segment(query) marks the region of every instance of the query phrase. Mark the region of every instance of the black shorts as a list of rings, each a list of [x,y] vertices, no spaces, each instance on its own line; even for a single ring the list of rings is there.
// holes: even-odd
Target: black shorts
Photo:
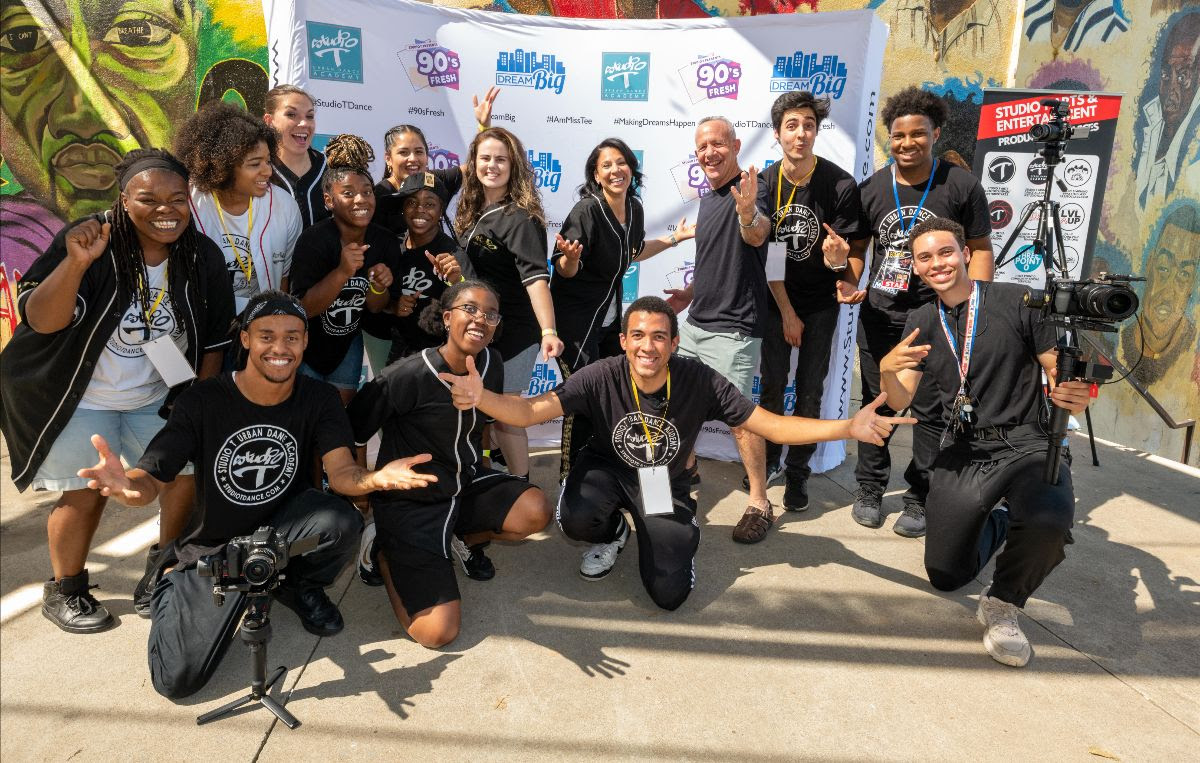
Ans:
[[[377,544],[387,563],[389,576],[410,617],[433,606],[461,599],[453,562],[446,553],[438,553],[423,545],[414,545],[410,539],[391,531],[377,522]],[[456,499],[458,512],[452,533],[459,536],[486,531],[500,532],[504,522],[515,503],[526,491],[536,487],[525,481],[499,472],[482,470],[476,479],[464,488]],[[448,501],[437,514],[444,518],[451,511]],[[403,510],[403,506],[396,506],[391,510]]]

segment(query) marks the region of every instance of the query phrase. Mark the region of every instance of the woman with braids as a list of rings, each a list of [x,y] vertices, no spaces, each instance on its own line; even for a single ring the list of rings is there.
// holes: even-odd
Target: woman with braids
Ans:
[[[406,455],[431,454],[432,460],[421,465],[422,471],[437,478],[424,488],[373,493],[371,499],[377,530],[378,563],[397,619],[415,641],[431,649],[447,645],[457,636],[461,620],[461,599],[451,559],[452,549],[472,579],[489,580],[496,571],[482,551],[491,539],[518,541],[543,529],[551,520],[551,508],[543,492],[526,481],[484,468],[481,462],[481,435],[486,417],[472,409],[461,411],[455,408],[448,383],[442,378],[477,370],[487,389],[500,393],[505,375],[499,351],[488,347],[500,319],[498,293],[486,283],[466,279],[447,288],[433,310],[427,312],[428,330],[445,333],[444,343],[438,348],[428,348],[394,363],[363,388],[348,410],[357,443],[364,443],[378,430],[382,430],[381,463]]]
[[[326,148],[327,168],[322,181],[324,205],[332,211],[332,217],[315,224],[301,233],[292,270],[291,288],[309,316],[309,338],[300,372],[327,382],[337,388],[345,405],[357,392],[362,368],[363,347],[360,324],[364,311],[379,313],[392,301],[393,274],[400,253],[396,237],[382,227],[370,222],[376,207],[372,179],[366,167],[373,158],[370,146],[359,136],[344,134],[333,137]]]
[[[271,158],[276,152],[277,140],[275,130],[236,107],[218,101],[204,106],[183,125],[176,137],[176,152],[190,172],[192,215],[200,231],[219,244],[232,279],[236,310],[240,314],[251,296],[268,289],[286,290],[295,245],[302,229],[301,217],[295,200],[287,193],[274,187],[270,181],[273,172]]]
[[[324,205],[321,178],[326,165],[326,156],[312,147],[315,130],[315,105],[311,96],[298,86],[287,84],[270,89],[265,96],[263,121],[276,132],[277,144],[271,162],[274,171],[271,181],[291,194],[297,203],[303,226],[307,228],[316,222],[329,217],[329,211]]]
[[[568,375],[597,359],[623,354],[620,346],[621,282],[632,261],[642,261],[695,236],[695,227],[683,219],[669,236],[645,240],[644,212],[636,191],[643,185],[637,157],[623,140],[609,137],[593,148],[585,163],[585,183],[579,190],[579,200],[567,216],[556,239],[551,287],[557,325],[565,346],[560,365]],[[580,416],[564,421],[562,444],[562,475],[565,480],[572,459],[591,435],[591,426]]]
[[[47,521],[52,579],[44,584],[42,613],[57,626],[72,633],[93,633],[114,625],[114,617],[91,595],[85,560],[107,499],[76,474],[88,465],[91,435],[101,434],[132,464],[165,422],[160,415],[169,394],[163,374],[179,385],[177,371],[208,377],[218,372],[233,312],[233,299],[221,252],[192,225],[188,202],[188,172],[176,158],[162,149],[137,149],[128,153],[115,168],[121,195],[110,210],[83,219],[59,233],[45,253],[33,263],[18,285],[18,308],[22,320],[0,358],[0,427],[7,440],[16,488],[62,492]],[[160,541],[174,540],[187,516],[171,515],[172,497],[165,495]],[[190,510],[191,477],[171,484],[185,495],[177,502]]]
[[[497,290],[506,324],[496,345],[505,364],[504,393],[518,395],[527,389],[539,354],[547,360],[561,354],[564,345],[557,335],[547,264],[547,245],[545,221],[540,199],[525,149],[515,135],[503,128],[491,127],[478,133],[467,152],[470,172],[466,177],[456,213],[455,230],[477,276]],[[524,429],[498,424],[491,431],[504,453],[511,474],[528,477],[528,440]]]

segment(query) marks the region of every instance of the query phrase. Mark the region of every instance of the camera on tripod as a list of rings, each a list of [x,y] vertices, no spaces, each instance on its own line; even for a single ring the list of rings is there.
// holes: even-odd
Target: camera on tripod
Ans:
[[[1041,105],[1051,110],[1051,118],[1048,122],[1033,125],[1028,131],[1029,137],[1038,142],[1047,143],[1062,143],[1071,139],[1074,135],[1074,127],[1067,121],[1070,114],[1070,107],[1068,103],[1057,99],[1046,99],[1041,101]]]
[[[1089,280],[1048,279],[1045,289],[1032,291],[1026,294],[1024,302],[1026,307],[1041,310],[1050,316],[1082,319],[1090,325],[1080,326],[1076,321],[1076,327],[1097,330],[1114,330],[1106,324],[1118,323],[1135,314],[1139,306],[1139,300],[1130,283],[1145,279],[1128,275],[1102,273]]]
[[[288,564],[290,558],[309,552],[317,546],[320,537],[312,536],[299,540],[289,546],[284,536],[272,526],[259,527],[252,535],[232,538],[221,551],[201,557],[196,565],[199,576],[214,578],[214,600],[218,606],[223,605],[225,593],[236,591],[251,593],[265,593],[275,589],[284,576],[280,573]]]

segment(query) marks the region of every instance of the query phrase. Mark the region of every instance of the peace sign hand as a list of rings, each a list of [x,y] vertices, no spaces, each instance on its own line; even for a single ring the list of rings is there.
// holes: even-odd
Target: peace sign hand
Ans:
[[[922,360],[928,355],[931,348],[930,344],[917,345],[913,344],[919,333],[919,327],[906,337],[880,361],[880,371],[884,373],[895,373],[902,370],[913,369],[917,368]]]
[[[849,243],[834,231],[828,223],[822,223],[827,234],[822,244],[822,248],[825,264],[839,268],[846,262],[850,249]]]
[[[747,171],[741,172],[740,182],[730,187],[730,192],[734,198],[739,222],[743,222],[749,218],[753,218],[757,211],[756,206],[758,181],[756,169],[752,164]]]
[[[494,102],[500,91],[500,87],[492,86],[488,90],[482,100],[476,95],[472,96],[472,101],[474,113],[477,123],[485,128],[490,126],[490,118]]]

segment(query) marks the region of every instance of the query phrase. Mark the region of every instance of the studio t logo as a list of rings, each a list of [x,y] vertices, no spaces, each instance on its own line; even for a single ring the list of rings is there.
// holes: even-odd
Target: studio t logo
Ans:
[[[351,333],[357,328],[361,314],[365,306],[367,289],[370,285],[367,278],[356,276],[349,280],[332,303],[322,314],[322,326],[326,333],[332,336],[343,336]]]
[[[219,449],[213,467],[214,484],[225,499],[239,505],[252,505],[270,501],[284,493],[294,478],[298,463],[298,445],[294,436],[283,428],[267,425],[246,427],[230,435]]]
[[[663,418],[649,414],[630,413],[622,417],[613,430],[612,439],[614,450],[625,463],[635,468],[668,465],[679,451],[680,443],[678,430],[671,422]]]
[[[648,101],[650,56],[649,52],[604,52],[602,56],[602,100],[635,101]]]
[[[309,21],[306,25],[308,45],[309,78],[361,83],[363,79],[362,37],[360,28]]]
[[[1002,155],[994,158],[988,163],[987,172],[989,178],[993,183],[1004,184],[1010,181],[1014,177],[1016,166],[1015,162],[1011,157]]]

